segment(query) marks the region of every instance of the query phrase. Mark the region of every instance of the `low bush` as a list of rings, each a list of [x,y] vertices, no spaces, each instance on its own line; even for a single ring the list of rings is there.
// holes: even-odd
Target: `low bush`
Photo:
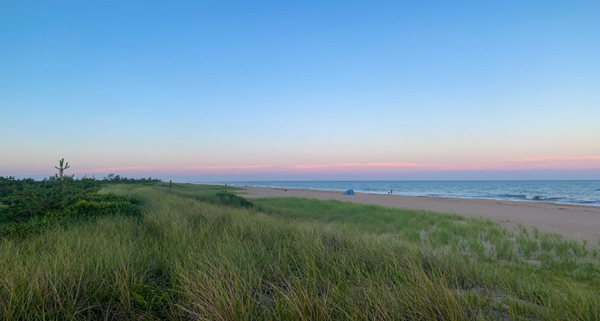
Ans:
[[[35,181],[31,179],[24,179],[20,180],[13,177],[0,177],[0,200],[5,206],[0,208],[0,237],[8,237],[23,238],[41,231],[53,225],[67,226],[78,222],[93,220],[97,217],[116,215],[135,216],[141,216],[140,202],[130,197],[119,196],[115,194],[98,194],[101,185],[96,181],[91,179],[85,179],[76,180],[70,177],[62,179],[51,178],[40,181]]]
[[[213,203],[229,206],[236,207],[249,208],[253,207],[253,204],[244,198],[234,194],[227,192],[219,192],[215,194]]]

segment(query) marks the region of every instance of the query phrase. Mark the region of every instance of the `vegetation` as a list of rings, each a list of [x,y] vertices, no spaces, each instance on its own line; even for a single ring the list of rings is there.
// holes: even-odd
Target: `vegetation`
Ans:
[[[297,319],[306,320],[390,320],[547,319],[600,320],[600,289],[597,276],[598,259],[577,253],[573,244],[557,237],[535,232],[508,231],[489,221],[463,218],[453,215],[389,209],[373,206],[301,199],[261,199],[248,204],[223,187],[176,184],[171,191],[166,183],[150,186],[109,184],[100,192],[134,198],[141,202],[143,218],[115,215],[96,218],[94,224],[78,224],[65,227],[57,225],[25,239],[5,238],[0,241],[0,313],[5,320],[41,319],[50,320],[114,319],[231,320]],[[555,255],[558,263],[570,255],[574,269],[546,264],[543,255]],[[540,263],[528,263],[525,252]],[[512,243],[512,256],[507,248]]]
[[[537,229],[529,230],[521,226],[515,231],[506,229],[488,219],[476,218],[464,218],[458,215],[421,211],[398,209],[372,205],[358,205],[347,202],[292,198],[272,198],[253,201],[267,214],[280,217],[290,222],[318,221],[327,224],[345,224],[364,232],[395,237],[407,242],[414,243],[439,255],[464,255],[472,261],[531,266],[538,266],[546,270],[561,271],[579,280],[600,282],[600,264],[597,246],[590,248],[586,242],[564,239],[560,234],[540,233]]]
[[[59,171],[58,173],[58,177],[59,179],[63,179],[64,175],[64,170],[70,168],[68,161],[65,165],[64,158],[62,158],[59,162],[59,166],[57,167],[56,165],[55,168]]]
[[[141,212],[138,200],[113,194],[98,194],[101,187],[100,182],[93,179],[75,179],[71,176],[62,176],[62,170],[69,168],[68,164],[64,166],[61,160],[61,174],[39,182],[32,179],[16,179],[12,177],[0,177],[0,201],[3,205],[0,209],[0,237],[11,237],[24,238],[31,234],[39,233],[48,228],[55,225],[68,226],[90,221],[99,216],[118,215],[140,216]]]
[[[118,215],[140,216],[141,212],[136,199],[110,194],[97,194],[101,187],[107,184],[153,184],[161,182],[161,179],[144,178],[138,179],[122,177],[118,175],[110,174],[102,180],[91,178],[74,179],[74,175],[65,175],[64,171],[70,168],[70,164],[61,158],[59,165],[54,167],[59,171],[52,177],[39,181],[31,179],[17,179],[11,176],[7,177],[0,176],[0,237],[13,237],[22,238],[32,234],[38,233],[54,225],[66,226],[90,221],[99,216]]]
[[[159,179],[154,179],[150,177],[148,178],[133,178],[121,177],[120,175],[116,175],[111,173],[100,182],[105,183],[128,184],[152,184],[161,182],[161,180]]]

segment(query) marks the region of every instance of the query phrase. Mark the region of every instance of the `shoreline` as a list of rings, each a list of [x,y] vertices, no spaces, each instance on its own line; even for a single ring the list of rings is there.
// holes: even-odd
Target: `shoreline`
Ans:
[[[511,200],[496,198],[482,198],[460,197],[437,196],[425,195],[418,195],[396,194],[391,195],[389,194],[373,192],[355,192],[356,194],[375,195],[395,196],[412,197],[418,197],[438,199],[459,200],[480,200],[495,201],[513,203],[521,203],[542,204],[566,206],[581,207],[588,207],[600,209],[600,205],[577,203],[567,203],[553,202],[545,200],[535,201],[537,200]],[[245,186],[237,185],[227,185],[228,187],[241,188],[241,189],[248,188],[263,188],[281,190],[315,191],[316,192],[329,192],[342,193],[346,191],[340,190],[319,189],[299,188],[286,188],[280,187],[258,186],[253,186],[249,185]]]
[[[487,196],[488,195],[462,196],[458,196],[439,194],[433,194],[424,192],[410,193],[403,194],[402,192],[397,192],[397,196],[426,197],[472,200],[487,200],[507,202],[520,202],[543,203],[548,203],[560,205],[585,206],[600,208],[600,200],[593,201],[585,200],[569,200],[569,196],[549,196],[533,193],[530,195],[514,195],[502,194]],[[195,184],[223,185],[240,188],[251,187],[302,190],[330,192],[342,192],[351,188],[329,189],[325,189],[297,186],[291,187],[272,185],[262,185],[258,184],[254,185],[241,184],[245,182],[233,182],[234,184],[223,182],[218,183],[192,183]],[[352,188],[357,193],[379,195],[390,195],[383,191],[368,191]],[[600,181],[596,180],[587,180],[593,182]],[[247,182],[250,183],[261,183],[259,182]],[[600,191],[599,188],[594,190]],[[525,193],[523,192],[514,192],[517,193]]]
[[[231,186],[240,189],[242,197],[253,198],[282,197],[296,197],[326,200],[337,200],[363,204],[370,204],[398,208],[439,212],[456,214],[467,217],[479,217],[488,218],[506,227],[515,228],[521,224],[528,228],[536,228],[543,232],[558,233],[568,238],[580,240],[585,239],[593,246],[599,244],[600,232],[600,206],[558,203],[535,201],[521,201],[486,199],[453,198],[432,196],[414,196],[356,192],[355,196],[343,195],[343,191],[281,188]]]

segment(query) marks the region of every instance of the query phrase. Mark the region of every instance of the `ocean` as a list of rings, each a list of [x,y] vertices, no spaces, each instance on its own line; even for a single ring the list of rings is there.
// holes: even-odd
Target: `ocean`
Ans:
[[[397,195],[424,196],[476,199],[489,199],[519,201],[533,201],[600,206],[600,180],[571,180],[543,181],[249,181],[209,182],[213,184],[239,186],[272,187],[279,188],[346,191],[344,190],[352,189],[356,192],[387,194],[390,189]]]

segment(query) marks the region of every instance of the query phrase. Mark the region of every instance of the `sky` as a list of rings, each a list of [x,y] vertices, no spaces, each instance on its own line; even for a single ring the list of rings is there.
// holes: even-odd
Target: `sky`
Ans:
[[[22,1],[0,1],[0,176],[41,177],[53,175],[59,159],[64,158],[72,165],[66,173],[99,177],[112,173],[133,177],[157,177],[179,181],[248,180],[541,179],[600,179],[600,1],[132,1]]]

